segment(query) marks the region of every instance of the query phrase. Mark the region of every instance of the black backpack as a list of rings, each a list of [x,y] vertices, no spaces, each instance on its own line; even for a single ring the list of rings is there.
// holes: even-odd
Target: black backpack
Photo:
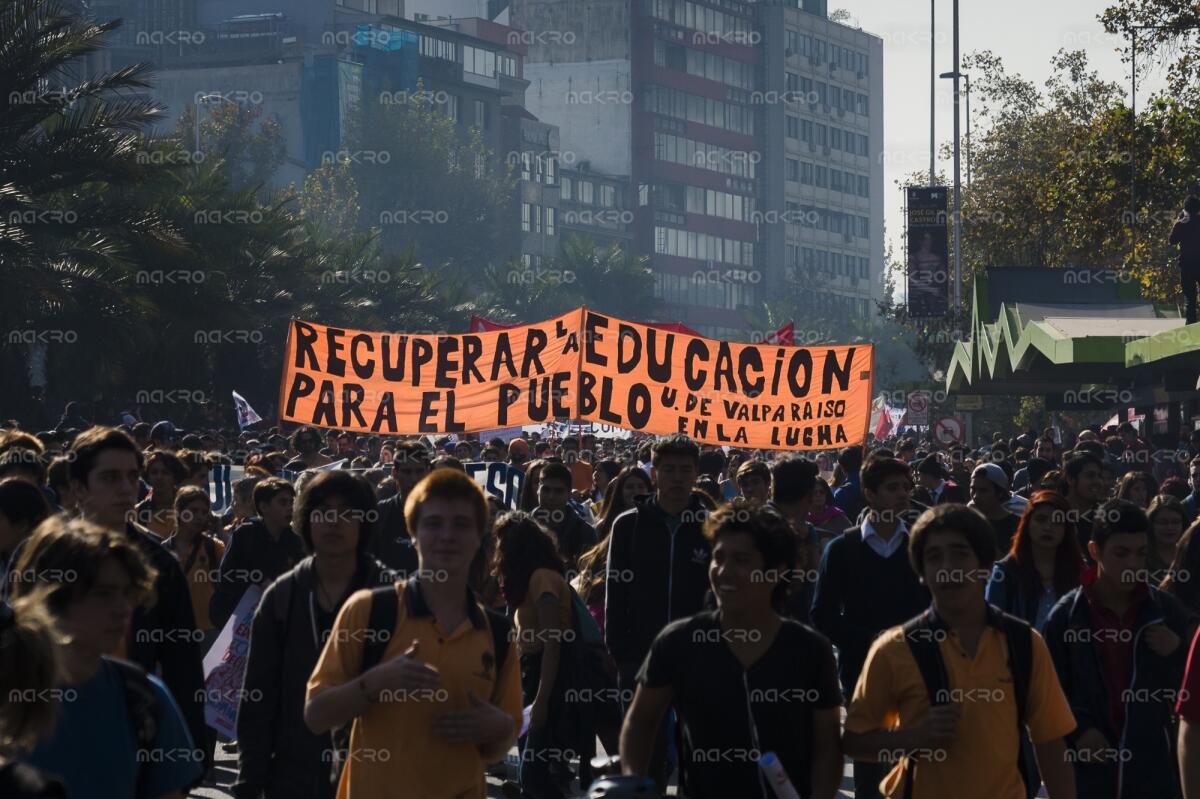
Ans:
[[[143,753],[152,752],[156,745],[158,729],[159,699],[144,670],[131,662],[106,656],[105,660],[117,670],[123,686],[128,719],[138,747],[137,765],[138,771],[135,796],[139,799],[146,799],[147,795],[146,779],[147,775]]]
[[[1024,745],[1027,738],[1026,726],[1028,693],[1032,672],[1032,627],[1025,621],[988,606],[988,625],[995,627],[1006,636],[1009,671],[1013,678],[1013,691],[1017,709],[1018,767],[1026,786],[1027,793],[1031,792],[1029,768],[1024,756]],[[937,642],[950,630],[941,620],[933,618],[928,610],[903,625],[905,639],[917,665],[930,698],[931,707],[950,703],[946,699],[949,687],[947,672]],[[903,799],[912,799],[916,765],[910,762]]]

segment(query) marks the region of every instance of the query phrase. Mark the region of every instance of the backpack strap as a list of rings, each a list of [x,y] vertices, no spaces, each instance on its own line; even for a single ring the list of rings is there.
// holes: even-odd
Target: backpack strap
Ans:
[[[489,608],[485,608],[485,615],[490,631],[496,664],[496,676],[498,685],[502,669],[506,661],[511,639],[512,622],[507,616]]]
[[[364,673],[380,663],[397,625],[399,608],[399,597],[395,584],[388,584],[371,590],[371,602],[363,653],[363,658],[360,673]]]
[[[155,746],[158,734],[159,699],[145,671],[136,665],[127,661],[108,657],[104,659],[115,668],[122,682],[124,695],[129,722],[140,752],[152,750]],[[140,766],[144,759],[140,756],[136,759],[139,764],[137,779],[136,795],[137,799],[146,799],[147,784],[146,786],[147,769]]]
[[[902,628],[908,647],[917,665],[929,696],[931,708],[948,703],[948,676],[939,648],[939,642],[949,632],[944,623],[932,616],[928,609],[921,614],[905,623]],[[912,799],[915,779],[915,762],[910,761],[904,793],[904,799]]]
[[[998,624],[1006,638],[1008,653],[1008,665],[1013,681],[1013,689],[1017,712],[1018,768],[1029,795],[1037,787],[1030,784],[1032,768],[1025,755],[1024,741],[1027,737],[1028,694],[1032,676],[1032,627],[1023,620],[1002,612],[992,614],[993,609],[989,607],[989,619]]]

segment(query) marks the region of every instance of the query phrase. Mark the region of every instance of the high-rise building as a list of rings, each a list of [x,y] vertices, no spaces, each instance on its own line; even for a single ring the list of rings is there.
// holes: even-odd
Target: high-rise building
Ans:
[[[770,291],[786,283],[813,287],[800,293],[804,309],[836,318],[864,318],[876,312],[874,303],[882,298],[882,271],[884,265],[882,39],[795,7],[764,3],[759,9],[761,40],[758,48],[763,60],[760,112],[765,132],[759,181],[760,208],[783,212],[760,219],[760,252],[766,264],[764,283]]]
[[[650,255],[665,313],[714,336],[740,336],[748,330],[747,316],[789,282],[820,297],[821,309],[866,316],[883,270],[882,167],[875,155],[882,149],[881,40],[827,19],[824,1],[754,3],[740,0],[511,0],[510,23],[525,34],[528,107],[538,118],[559,126],[563,148],[607,174],[630,176],[634,192],[632,245],[637,253]]]

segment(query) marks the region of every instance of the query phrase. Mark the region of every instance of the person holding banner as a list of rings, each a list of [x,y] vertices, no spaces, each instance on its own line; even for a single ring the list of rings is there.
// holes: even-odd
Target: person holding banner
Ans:
[[[405,504],[406,521],[416,541],[420,568],[415,577],[397,582],[393,588],[357,592],[343,605],[308,683],[304,717],[309,729],[320,735],[351,722],[350,744],[337,795],[341,799],[372,799],[389,796],[485,799],[485,765],[501,760],[515,740],[522,720],[519,656],[509,650],[511,625],[504,616],[482,607],[468,588],[470,570],[489,527],[488,505],[482,489],[465,473],[447,469],[431,472],[409,495]],[[375,665],[363,668],[368,640],[386,642]],[[381,614],[376,607],[395,611],[387,626],[375,628]]]
[[[309,556],[267,588],[254,617],[245,677],[237,719],[239,747],[238,775],[232,791],[236,799],[333,799],[337,775],[330,772],[331,749],[345,743],[339,730],[330,735],[314,735],[304,724],[303,713],[306,685],[341,607],[352,593],[390,582],[385,567],[366,552],[372,538],[375,503],[374,492],[364,478],[345,471],[323,471],[304,485],[296,501],[295,522]]]
[[[29,764],[61,779],[72,799],[182,799],[204,774],[205,751],[196,748],[172,694],[155,674],[109,655],[120,647],[137,609],[152,600],[157,575],[140,546],[121,532],[86,521],[54,517],[43,523],[28,541],[15,567],[19,574],[30,576],[14,584],[14,603],[18,613],[29,604],[50,616],[62,643],[60,676],[56,689],[63,700],[51,732],[40,739],[28,758]]]

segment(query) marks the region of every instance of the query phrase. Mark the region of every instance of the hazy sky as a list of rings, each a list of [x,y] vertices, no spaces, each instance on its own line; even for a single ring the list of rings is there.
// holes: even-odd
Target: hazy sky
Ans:
[[[885,212],[888,237],[899,255],[899,234],[902,223],[902,192],[895,182],[914,171],[928,169],[929,151],[930,0],[829,0],[830,12],[842,7],[851,14],[850,23],[884,39]],[[1002,59],[1008,71],[1041,83],[1049,76],[1051,57],[1061,48],[1086,50],[1091,63],[1103,79],[1117,82],[1128,89],[1130,72],[1121,60],[1122,39],[1105,33],[1097,17],[1110,3],[1105,0],[960,0],[960,50],[963,55],[975,50],[991,50]],[[937,73],[953,70],[952,0],[937,0]],[[936,129],[939,146],[952,138],[953,96],[951,80],[939,80]],[[1140,107],[1149,89],[1161,86],[1161,80],[1143,81],[1138,90]],[[952,180],[952,161],[939,159],[939,169]],[[966,166],[964,153],[962,171],[965,183]],[[965,104],[962,131],[966,132]]]

